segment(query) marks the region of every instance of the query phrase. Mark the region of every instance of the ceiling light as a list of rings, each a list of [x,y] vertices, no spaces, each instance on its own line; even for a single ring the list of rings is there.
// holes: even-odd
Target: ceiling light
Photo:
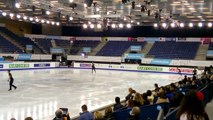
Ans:
[[[2,15],[5,16],[8,14],[5,12],[3,12]]]
[[[131,28],[131,24],[128,23],[126,26],[128,27],[126,28]]]
[[[61,24],[58,22],[55,24],[58,26]]]
[[[100,9],[98,8],[96,8],[96,11],[100,11]]]
[[[180,27],[183,28],[184,27],[184,23],[180,23]]]
[[[46,21],[42,20],[41,19],[41,23],[44,23]]]
[[[123,24],[119,24],[119,28],[123,28]]]
[[[94,24],[91,24],[90,27],[92,30],[94,28]]]
[[[99,24],[97,24],[97,28],[100,29],[101,27],[101,25]]]
[[[137,22],[137,25],[140,25],[140,22]]]
[[[74,0],[69,0],[70,3],[74,2],[72,1]]]
[[[73,19],[73,17],[69,17],[69,20],[72,21]]]
[[[15,7],[18,8],[20,8],[20,3],[15,3]]]
[[[91,24],[90,20],[88,23],[89,24]]]
[[[46,11],[46,14],[49,15],[50,15],[50,11]]]
[[[84,7],[87,7],[87,5],[88,4],[84,3]]]
[[[46,21],[47,24],[50,24],[50,21]]]
[[[13,15],[15,14],[11,13],[9,15],[11,18],[15,16]]]
[[[114,28],[117,26],[114,24],[112,24],[111,27]]]
[[[83,28],[86,29],[88,27],[87,24],[83,24]]]
[[[127,20],[125,16],[124,21],[126,21]]]
[[[21,18],[21,15],[20,16],[19,14],[15,16],[19,19]]]
[[[153,23],[155,24],[153,25],[155,28],[159,26],[158,25],[157,23]]]
[[[194,26],[193,23],[189,23],[189,27],[193,27]]]
[[[131,20],[131,23],[135,22],[133,21],[135,20]]]
[[[166,28],[167,24],[166,23],[162,23],[162,27],[165,28]]]
[[[26,20],[27,20],[27,16],[24,16],[23,19]]]
[[[51,22],[52,25],[56,25],[55,24],[54,20],[53,22]]]
[[[29,20],[32,21],[33,21],[33,17],[30,17]]]
[[[171,27],[174,28],[175,27],[175,23],[171,23]]]
[[[208,23],[208,27],[212,27],[212,23]]]
[[[37,22],[39,22],[39,19],[37,18],[34,20]]]
[[[199,22],[201,23],[198,23],[198,26],[201,27],[203,26],[203,23]]]

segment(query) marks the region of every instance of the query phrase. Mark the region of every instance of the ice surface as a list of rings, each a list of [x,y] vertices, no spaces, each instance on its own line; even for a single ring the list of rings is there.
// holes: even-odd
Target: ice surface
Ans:
[[[131,87],[137,91],[141,93],[149,89],[154,89],[153,84],[157,82],[160,86],[175,82],[181,79],[181,76],[177,75],[169,74],[159,74],[149,73],[135,72],[117,71],[97,70],[97,74],[92,74],[91,70],[75,69],[52,69],[48,70],[31,70],[11,71],[12,74],[15,80],[14,84],[18,87],[17,89],[12,91],[8,91],[9,87],[8,79],[8,75],[6,71],[0,71],[0,120],[10,120],[10,118],[14,117],[18,120],[24,120],[24,118],[28,116],[32,116],[36,120],[51,120],[54,116],[55,111],[59,108],[62,107],[68,108],[71,117],[78,115],[81,111],[80,107],[83,104],[87,104],[88,108],[90,111],[112,103],[114,102],[114,97],[119,96],[122,100],[128,93],[128,88]]]

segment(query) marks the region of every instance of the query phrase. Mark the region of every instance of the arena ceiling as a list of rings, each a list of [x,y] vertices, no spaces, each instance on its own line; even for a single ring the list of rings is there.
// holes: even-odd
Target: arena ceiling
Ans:
[[[172,22],[186,22],[184,23],[193,22],[208,22],[213,21],[213,0],[0,0],[0,8],[1,12],[6,12],[8,18],[10,18],[9,13],[13,13],[14,15],[12,19],[17,19],[16,14],[23,16],[19,20],[24,20],[23,17],[24,16],[34,17],[34,20],[30,21],[32,22],[41,22],[42,19],[52,21],[60,22],[61,24],[74,26],[89,22],[94,23],[99,23],[103,25],[115,23],[115,24],[122,23],[130,23],[133,25],[152,25],[153,23]],[[15,6],[16,2],[20,4],[20,9]],[[49,15],[46,14],[46,11],[50,11]],[[36,17],[39,20],[34,21]],[[84,6],[87,4],[87,7]]]

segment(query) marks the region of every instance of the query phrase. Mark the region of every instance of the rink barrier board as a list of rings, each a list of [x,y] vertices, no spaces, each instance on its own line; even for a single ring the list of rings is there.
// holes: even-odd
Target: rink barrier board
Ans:
[[[137,70],[128,70],[114,69],[100,68],[96,68],[96,70],[107,70],[116,71],[120,71],[133,72],[139,72],[150,73],[154,73],[167,74],[178,74],[180,73],[168,72],[164,72],[150,71],[143,71],[139,70],[141,71]],[[87,70],[92,68],[84,68],[76,67],[71,69],[87,69]],[[192,74],[188,73],[182,73],[182,75],[194,75],[191,73]],[[62,67],[61,67],[59,68],[64,68]]]
[[[208,66],[213,65],[213,62],[212,61],[202,60],[204,61],[200,60],[181,60],[167,59],[163,59],[147,58],[141,58],[141,63],[144,64],[160,65],[181,66],[193,66],[204,67]],[[92,56],[86,56],[82,57],[84,56],[74,55],[68,55],[67,58],[67,60],[76,61],[80,61],[84,62],[88,61],[107,62],[115,62],[120,63],[124,60],[125,56],[123,57],[114,57]]]
[[[46,69],[53,68],[57,68],[59,67],[59,63],[57,62],[14,62],[10,63],[0,63],[0,71],[9,70],[21,70],[36,69]]]
[[[181,66],[193,66],[204,67],[208,66],[213,65],[213,62],[211,61],[189,60],[181,60],[167,59],[163,59],[147,58],[143,58],[142,56],[141,61],[141,63],[144,64],[160,65]],[[124,60],[125,56],[124,57],[120,57],[100,56],[86,56],[72,55],[68,55],[67,58],[67,60],[76,61],[86,61],[103,62],[113,62],[120,63]],[[52,55],[50,54],[46,55],[42,54],[0,54],[0,57],[6,56],[10,56],[14,58],[14,60],[26,60],[24,61],[33,60],[52,60]]]
[[[163,73],[165,73],[180,74],[178,73],[178,69],[175,67],[166,67],[154,66],[150,66],[134,65],[127,65],[123,64],[119,65],[107,64],[97,64],[99,63],[95,64],[95,66],[97,69],[104,70],[115,70],[126,71],[145,72]],[[74,63],[74,68],[87,69],[91,69],[91,63]],[[193,74],[193,68],[181,68],[183,67],[179,68],[181,70],[181,74]]]

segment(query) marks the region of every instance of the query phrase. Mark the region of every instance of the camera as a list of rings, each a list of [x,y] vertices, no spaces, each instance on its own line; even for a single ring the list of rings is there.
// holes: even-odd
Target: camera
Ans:
[[[62,111],[62,115],[67,115],[68,111],[68,108],[60,108],[63,112]]]

